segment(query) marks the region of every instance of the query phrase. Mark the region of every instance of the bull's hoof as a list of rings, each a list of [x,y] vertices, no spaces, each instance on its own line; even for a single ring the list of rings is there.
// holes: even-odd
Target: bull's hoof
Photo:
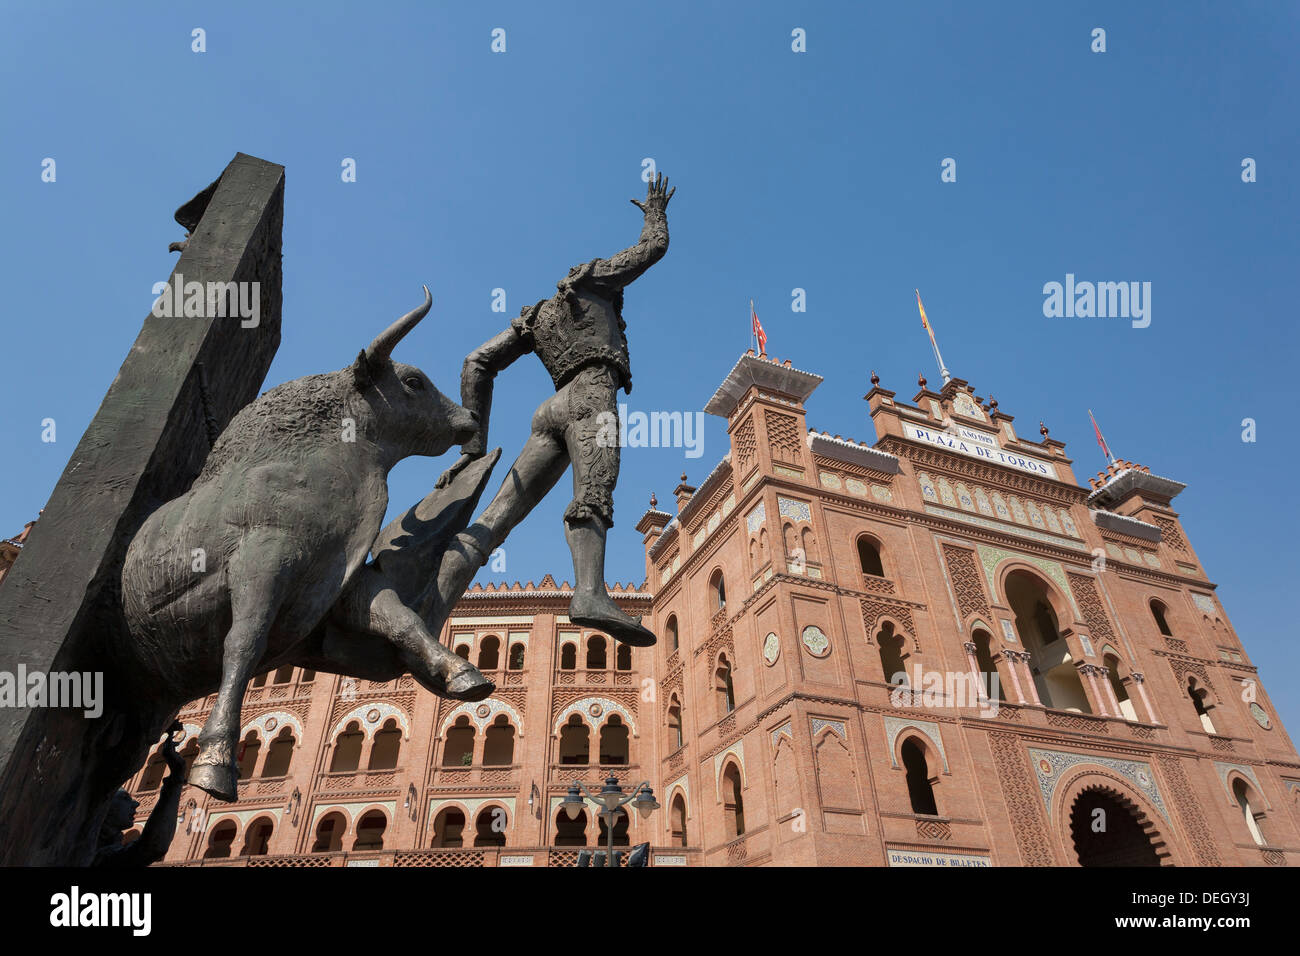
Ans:
[[[237,784],[238,776],[236,768],[227,765],[210,763],[201,764],[196,762],[192,767],[188,777],[188,782],[219,799],[228,802],[234,802],[237,798]]]
[[[601,595],[575,594],[570,603],[568,616],[574,624],[603,631],[618,641],[634,646],[650,646],[656,644],[657,637],[640,623],[641,617],[632,617],[621,611],[608,595]]]
[[[463,701],[480,701],[490,696],[495,689],[495,684],[486,678],[475,668],[471,666],[452,676],[446,685],[445,696],[451,699]]]

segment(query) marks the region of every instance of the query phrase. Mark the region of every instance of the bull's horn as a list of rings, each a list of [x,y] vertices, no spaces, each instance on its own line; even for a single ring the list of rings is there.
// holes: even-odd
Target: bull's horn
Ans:
[[[394,347],[430,310],[432,301],[428,287],[424,286],[424,303],[400,318],[384,331],[378,335],[366,349],[366,355],[369,363],[388,359]]]

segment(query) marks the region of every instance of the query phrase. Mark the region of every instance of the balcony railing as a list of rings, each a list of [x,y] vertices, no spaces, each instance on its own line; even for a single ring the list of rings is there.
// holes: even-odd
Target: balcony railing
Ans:
[[[559,670],[556,674],[556,683],[563,685],[631,685],[633,681],[633,672],[605,668],[603,669],[587,669]]]
[[[510,786],[517,780],[520,765],[501,765],[440,766],[432,768],[430,775],[430,784],[439,787],[457,787],[476,784]]]
[[[297,868],[322,867],[437,867],[454,868],[477,867],[574,867],[581,849],[597,850],[604,848],[588,847],[584,848],[545,846],[527,847],[483,847],[339,851],[323,853],[248,856],[180,861],[162,864],[166,866],[205,867],[274,867]],[[650,865],[680,866],[700,864],[700,851],[696,848],[668,847],[651,847]],[[631,848],[625,846],[614,849],[622,852],[624,866]]]
[[[870,592],[887,594],[891,595],[895,593],[895,585],[893,581],[884,577],[863,573],[862,577],[863,589]]]
[[[364,770],[324,772],[317,776],[317,789],[324,792],[335,792],[378,789],[390,789],[398,786],[398,777],[403,771],[399,768],[381,770]]]
[[[566,784],[576,779],[590,786],[595,783],[603,784],[606,777],[611,773],[618,777],[624,787],[635,785],[641,778],[637,777],[639,770],[639,764],[615,763],[602,763],[596,764],[550,764],[550,780],[556,784]]]

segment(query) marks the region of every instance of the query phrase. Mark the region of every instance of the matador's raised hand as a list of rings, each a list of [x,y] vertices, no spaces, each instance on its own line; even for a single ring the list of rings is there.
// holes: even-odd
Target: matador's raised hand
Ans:
[[[668,189],[668,179],[660,172],[656,177],[648,182],[647,194],[644,203],[635,199],[629,200],[646,214],[650,215],[652,211],[663,213],[676,188]]]

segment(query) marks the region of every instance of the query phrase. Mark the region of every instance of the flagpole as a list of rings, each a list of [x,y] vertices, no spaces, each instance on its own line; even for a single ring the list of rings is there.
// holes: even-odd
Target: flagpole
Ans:
[[[751,309],[751,340],[753,344],[756,356],[758,354],[757,339],[756,332],[754,328],[753,317],[755,315],[753,298],[750,299]]]
[[[929,322],[928,317],[924,311],[919,294],[919,288],[915,290],[918,303],[918,308],[921,310],[923,319],[926,329],[929,335],[943,381],[945,385],[950,381],[951,376],[942,358],[932,326]]]

